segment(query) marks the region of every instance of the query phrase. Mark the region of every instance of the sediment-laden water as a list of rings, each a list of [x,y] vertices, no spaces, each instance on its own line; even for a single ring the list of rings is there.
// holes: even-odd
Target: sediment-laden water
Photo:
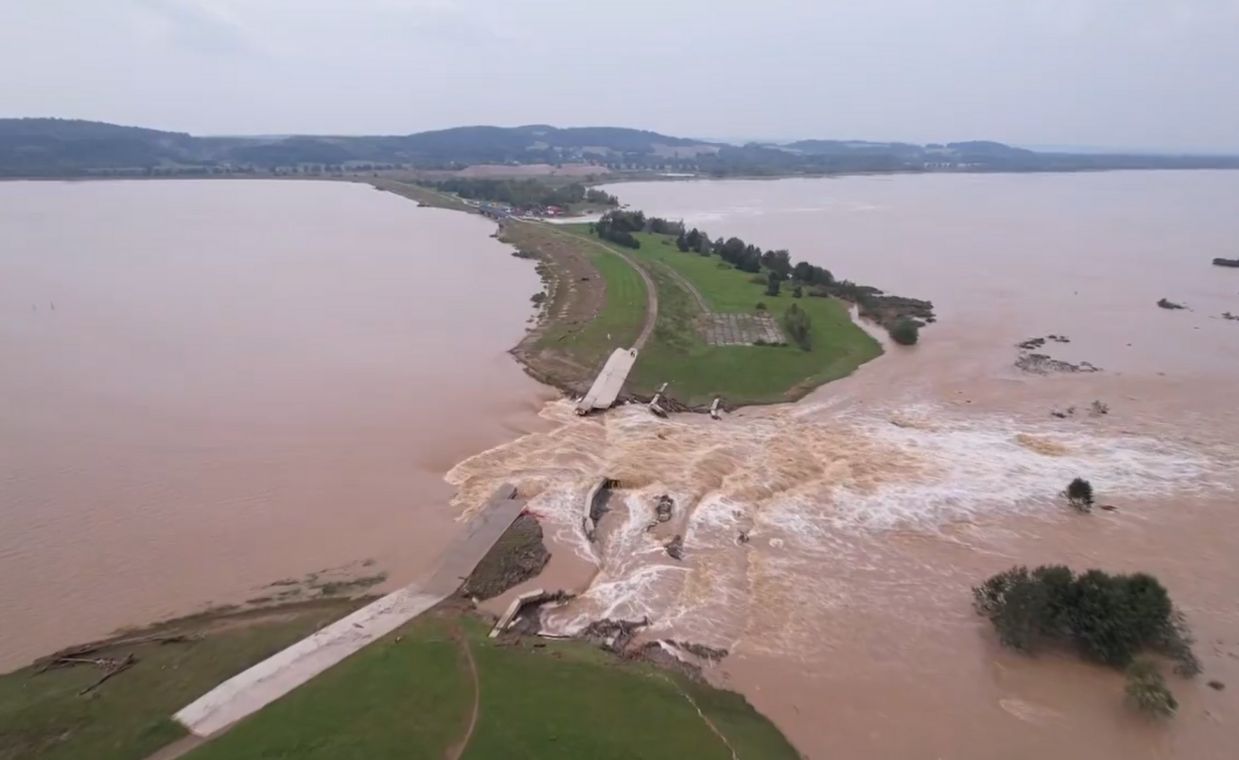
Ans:
[[[60,646],[216,604],[273,596],[289,589],[266,584],[334,567],[342,578],[388,573],[389,585],[417,577],[459,527],[443,474],[461,459],[541,426],[536,411],[555,394],[528,379],[505,352],[520,339],[539,280],[531,266],[488,237],[495,227],[479,217],[431,209],[359,184],[283,181],[0,182],[0,668],[14,667]]]
[[[744,693],[812,757],[1091,758],[1230,757],[1239,731],[1239,490],[1239,324],[1219,317],[1239,310],[1239,277],[1209,264],[1239,246],[1239,173],[1173,173],[905,177],[629,184],[608,188],[636,208],[793,253],[855,280],[935,302],[940,319],[913,349],[888,348],[889,354],[795,405],[745,410],[718,423],[699,415],[659,420],[638,407],[578,421],[561,402],[542,411],[554,427],[466,460],[448,474],[462,509],[502,479],[519,483],[574,567],[535,582],[577,584],[582,596],[548,616],[551,628],[568,633],[599,617],[651,620],[646,636],[689,640],[732,651],[710,677]],[[1122,703],[1122,675],[1057,654],[1030,659],[1003,651],[970,608],[970,586],[1013,564],[1060,563],[1080,568],[1152,572],[1165,582],[1195,628],[1206,675],[1193,681],[1170,679],[1182,705],[1176,719],[1161,727],[1132,716]],[[1050,335],[1067,336],[1037,349],[1065,362],[1096,364],[1101,372],[1034,375],[1015,368],[1018,341]],[[586,491],[602,476],[622,481],[594,544],[583,538],[581,518]],[[1082,517],[1067,508],[1059,493],[1076,475],[1090,478],[1109,510]],[[665,493],[676,499],[676,517],[653,528],[655,499]],[[663,546],[675,534],[684,535],[684,561],[669,558]],[[1189,304],[1189,312],[1158,309],[1162,296]],[[1205,686],[1207,678],[1229,684],[1223,692]]]

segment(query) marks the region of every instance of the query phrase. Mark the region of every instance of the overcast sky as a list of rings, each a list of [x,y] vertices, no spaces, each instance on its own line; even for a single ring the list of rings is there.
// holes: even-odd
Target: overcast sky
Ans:
[[[0,115],[78,117],[207,134],[358,133],[398,134],[464,124],[620,125],[654,129],[676,135],[729,138],[856,138],[925,141],[989,138],[1020,144],[1239,151],[1239,0],[548,0],[0,0]]]

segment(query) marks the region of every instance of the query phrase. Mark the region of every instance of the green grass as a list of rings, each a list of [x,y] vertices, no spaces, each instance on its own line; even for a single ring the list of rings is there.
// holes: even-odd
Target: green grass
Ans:
[[[472,687],[463,655],[452,637],[451,622],[433,615],[420,617],[395,634],[373,644],[243,722],[218,739],[188,754],[189,760],[233,760],[287,758],[346,760],[442,758],[447,748],[463,735],[472,701]]]
[[[882,352],[879,343],[853,323],[843,302],[826,298],[793,298],[788,287],[779,297],[765,296],[765,286],[751,282],[753,275],[733,269],[718,258],[680,252],[668,236],[640,234],[641,249],[624,251],[644,262],[659,292],[659,318],[653,339],[646,346],[636,364],[628,387],[648,394],[664,382],[670,382],[670,394],[690,404],[704,404],[717,394],[732,403],[765,403],[792,400],[803,395],[816,386],[847,375]],[[810,352],[795,346],[708,346],[697,329],[698,303],[664,268],[671,268],[697,287],[713,311],[724,313],[755,313],[758,301],[766,304],[770,313],[781,322],[782,315],[794,302],[807,312],[812,322]],[[579,236],[588,236],[586,225],[572,225],[568,231]]]
[[[539,347],[565,351],[583,366],[592,367],[600,365],[615,348],[630,346],[638,336],[644,322],[647,296],[645,286],[638,273],[623,260],[593,246],[581,246],[584,252],[598,270],[607,285],[605,302],[597,317],[585,325],[554,325],[539,342]],[[538,234],[563,237],[572,242],[572,238],[553,230],[547,225],[538,225]]]
[[[168,717],[222,681],[310,633],[354,606],[348,603],[308,605],[288,616],[212,632],[201,640],[188,643],[135,645],[106,652],[107,656],[137,655],[138,663],[84,696],[77,693],[96,680],[102,672],[93,666],[80,665],[37,673],[30,667],[0,676],[0,759],[37,758],[48,760],[138,760],[185,734],[185,730]],[[195,630],[195,624],[177,625],[178,630]]]
[[[472,680],[456,636],[466,636],[479,672],[479,716],[463,755],[468,760],[506,760],[510,758],[640,758],[678,760],[686,757],[730,759],[731,753],[684,696],[690,695],[744,758],[797,758],[797,754],[779,732],[738,695],[725,693],[646,664],[621,660],[581,642],[523,640],[518,646],[487,639],[485,625],[471,617],[441,609],[423,617],[355,655],[188,756],[189,760],[404,758],[440,758],[465,735],[474,696]]]

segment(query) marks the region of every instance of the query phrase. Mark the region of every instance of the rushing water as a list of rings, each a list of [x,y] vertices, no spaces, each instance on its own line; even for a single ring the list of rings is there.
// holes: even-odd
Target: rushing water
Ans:
[[[428,208],[359,184],[282,181],[138,181],[73,183],[0,183],[0,666],[15,666],[61,645],[217,603],[271,594],[265,583],[343,565],[360,574],[389,572],[392,582],[408,580],[431,561],[457,523],[443,475],[457,460],[540,427],[535,413],[552,394],[526,377],[506,352],[520,337],[538,281],[532,267],[489,236],[494,226],[481,218]]]
[[[635,208],[794,253],[851,279],[934,301],[939,318],[914,349],[898,348],[795,405],[744,410],[719,423],[696,415],[660,420],[637,408],[577,421],[560,402],[542,412],[555,426],[464,461],[448,475],[464,508],[500,480],[519,482],[564,553],[574,554],[580,567],[538,581],[576,583],[582,596],[548,616],[550,627],[570,633],[596,617],[651,618],[648,636],[687,639],[732,651],[709,676],[744,693],[812,757],[1088,758],[1231,758],[1239,735],[1239,534],[1239,325],[1219,315],[1239,311],[1239,272],[1210,266],[1211,258],[1239,253],[1239,173],[901,176],[803,180],[625,184],[607,188]],[[1002,650],[970,609],[970,586],[1013,564],[1053,563],[1120,571],[1146,570],[1162,578],[1196,630],[1205,676],[1169,682],[1183,704],[1175,720],[1159,726],[1133,717],[1122,704],[1122,675],[1063,656],[1021,657]],[[1040,349],[1060,360],[1095,363],[1102,372],[1040,376],[1016,370],[1017,341],[1053,333],[1070,339]],[[580,533],[582,503],[589,485],[605,475],[625,484],[592,545]],[[1076,475],[1088,477],[1113,510],[1080,517],[1057,494]],[[679,512],[672,522],[649,530],[655,497],[673,495]],[[685,561],[669,559],[661,545],[677,532],[685,537]],[[1188,311],[1158,309],[1160,296],[1189,305]],[[1089,411],[1093,399],[1109,405],[1106,415]],[[1223,692],[1205,686],[1207,678],[1229,684]]]

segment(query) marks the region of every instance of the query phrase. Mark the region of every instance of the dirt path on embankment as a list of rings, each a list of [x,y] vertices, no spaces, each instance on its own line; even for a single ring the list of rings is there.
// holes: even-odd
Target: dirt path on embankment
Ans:
[[[473,688],[473,701],[469,721],[465,731],[460,741],[449,749],[445,756],[449,760],[459,760],[468,746],[476,727],[480,709],[480,681],[477,666],[470,647],[467,634],[459,628],[456,632],[459,644],[463,651],[468,666]]]

